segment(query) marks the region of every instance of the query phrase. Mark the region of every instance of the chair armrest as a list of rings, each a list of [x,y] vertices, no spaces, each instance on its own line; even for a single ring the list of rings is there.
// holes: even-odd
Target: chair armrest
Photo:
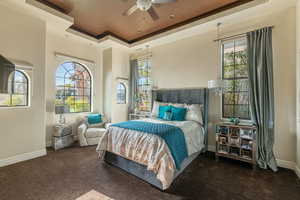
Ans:
[[[88,145],[85,135],[86,132],[88,127],[87,126],[84,122],[83,124],[81,124],[78,128],[78,137],[80,145],[81,146],[86,146]]]

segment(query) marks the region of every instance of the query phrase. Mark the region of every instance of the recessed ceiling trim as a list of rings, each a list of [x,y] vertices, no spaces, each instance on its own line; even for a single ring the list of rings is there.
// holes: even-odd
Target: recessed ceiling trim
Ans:
[[[128,40],[108,30],[103,32],[100,34],[96,35],[89,32],[83,29],[78,27],[73,24],[70,28],[94,38],[99,40],[107,37],[108,35],[128,44],[132,44],[152,37],[172,30],[186,25],[197,21],[214,15],[227,10],[246,4],[250,2],[254,2],[256,0],[240,0],[215,9],[205,13],[202,13],[199,15],[186,20],[166,27],[156,31],[152,32],[131,40]],[[62,13],[67,14],[67,11],[53,3],[49,1],[45,0],[35,0],[57,11]]]

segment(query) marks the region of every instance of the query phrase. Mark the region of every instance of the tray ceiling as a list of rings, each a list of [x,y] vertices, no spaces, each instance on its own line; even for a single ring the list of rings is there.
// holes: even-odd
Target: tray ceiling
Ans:
[[[138,10],[129,16],[123,16],[123,12],[135,4],[136,0],[38,0],[38,1],[73,17],[75,21],[73,26],[71,28],[99,39],[108,35],[114,36],[128,43],[132,43],[178,27],[223,11],[249,2],[254,0],[178,0],[174,2],[166,4],[161,4],[154,7],[160,19],[154,21],[147,12]]]

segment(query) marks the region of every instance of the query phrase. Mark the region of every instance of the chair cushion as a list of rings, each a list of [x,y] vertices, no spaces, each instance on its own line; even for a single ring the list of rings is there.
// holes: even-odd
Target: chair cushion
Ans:
[[[87,130],[85,134],[86,138],[94,138],[103,136],[103,135],[106,131],[106,129],[104,128],[91,128],[87,129]]]

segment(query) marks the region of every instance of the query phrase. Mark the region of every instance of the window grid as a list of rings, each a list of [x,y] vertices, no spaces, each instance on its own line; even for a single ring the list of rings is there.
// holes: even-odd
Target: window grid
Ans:
[[[117,104],[126,104],[126,87],[124,83],[119,83],[117,87]]]
[[[85,67],[78,63],[74,62],[70,62],[68,63],[72,65],[72,68],[68,70],[64,65],[65,63],[60,66],[64,68],[65,72],[63,80],[63,86],[58,86],[57,84],[55,88],[63,88],[62,95],[58,94],[59,89],[57,89],[57,93],[56,98],[61,97],[62,97],[62,104],[57,103],[56,105],[64,105],[68,106],[69,109],[67,113],[72,113],[91,112],[91,96],[92,92],[91,87],[91,77],[88,71]],[[88,77],[88,79],[83,78],[77,78],[76,79],[77,75],[76,73],[77,73],[81,74],[79,75],[83,77],[85,72]],[[63,78],[60,76],[56,76],[56,81]],[[73,82],[72,86],[68,86],[69,82],[68,84],[66,81]],[[84,87],[87,82],[89,87]],[[83,70],[78,70],[78,66]],[[77,85],[82,85],[82,87],[77,87]],[[85,94],[87,89],[89,94]],[[76,84],[76,82],[80,82],[80,84]],[[81,99],[82,103],[78,103]],[[69,78],[65,76],[70,75]],[[69,73],[73,71],[75,72],[71,73]],[[80,94],[81,92],[81,95],[77,95]]]
[[[146,112],[150,112],[151,110],[151,83],[152,85],[150,78],[151,68],[149,59],[140,59],[142,60],[138,60],[138,72],[137,89],[138,95],[137,93],[138,104],[137,106],[139,111]]]
[[[237,84],[241,79],[241,81],[245,80],[248,81],[248,76],[237,76],[237,67],[238,65],[246,67],[247,63],[246,62],[242,63],[236,63],[237,57],[236,57],[238,53],[242,54],[243,51],[236,51],[236,40],[231,41],[233,44],[233,64],[231,65],[227,65],[225,66],[225,51],[224,42],[222,45],[222,79],[226,81],[231,81],[233,82],[232,86],[232,90],[229,90],[223,91],[222,98],[222,118],[238,117],[245,120],[250,120],[250,115],[249,96],[249,91],[239,90],[239,88],[237,88]],[[246,104],[242,103],[238,103],[236,99],[243,93],[247,93],[247,102]],[[229,67],[233,67],[233,77],[229,78],[230,77],[225,77],[225,73],[224,71],[225,67]],[[242,113],[238,113],[237,108],[241,106],[245,106],[249,109],[247,109],[247,113],[245,116],[241,117]],[[225,105],[225,95],[230,93],[231,97],[230,102],[234,101],[232,102],[234,103],[228,103],[228,101]],[[232,115],[229,114],[231,113],[225,113],[225,106],[231,106],[232,108]],[[242,39],[237,39],[240,40]]]
[[[10,87],[9,92],[9,96],[8,103],[6,103],[6,105],[1,103],[0,107],[21,107],[28,106],[29,100],[29,94],[28,96],[29,90],[29,84],[28,78],[23,72],[19,70],[15,70],[10,76],[8,82],[8,86]],[[27,88],[26,89],[24,93],[16,93],[14,92],[15,88],[15,84],[23,84],[23,88]],[[17,96],[23,96],[24,100],[22,105],[22,103],[15,103],[13,98]],[[16,73],[17,73],[26,81],[15,81],[16,79]],[[22,99],[19,99],[19,101],[22,101]],[[16,99],[15,101],[17,101]]]

